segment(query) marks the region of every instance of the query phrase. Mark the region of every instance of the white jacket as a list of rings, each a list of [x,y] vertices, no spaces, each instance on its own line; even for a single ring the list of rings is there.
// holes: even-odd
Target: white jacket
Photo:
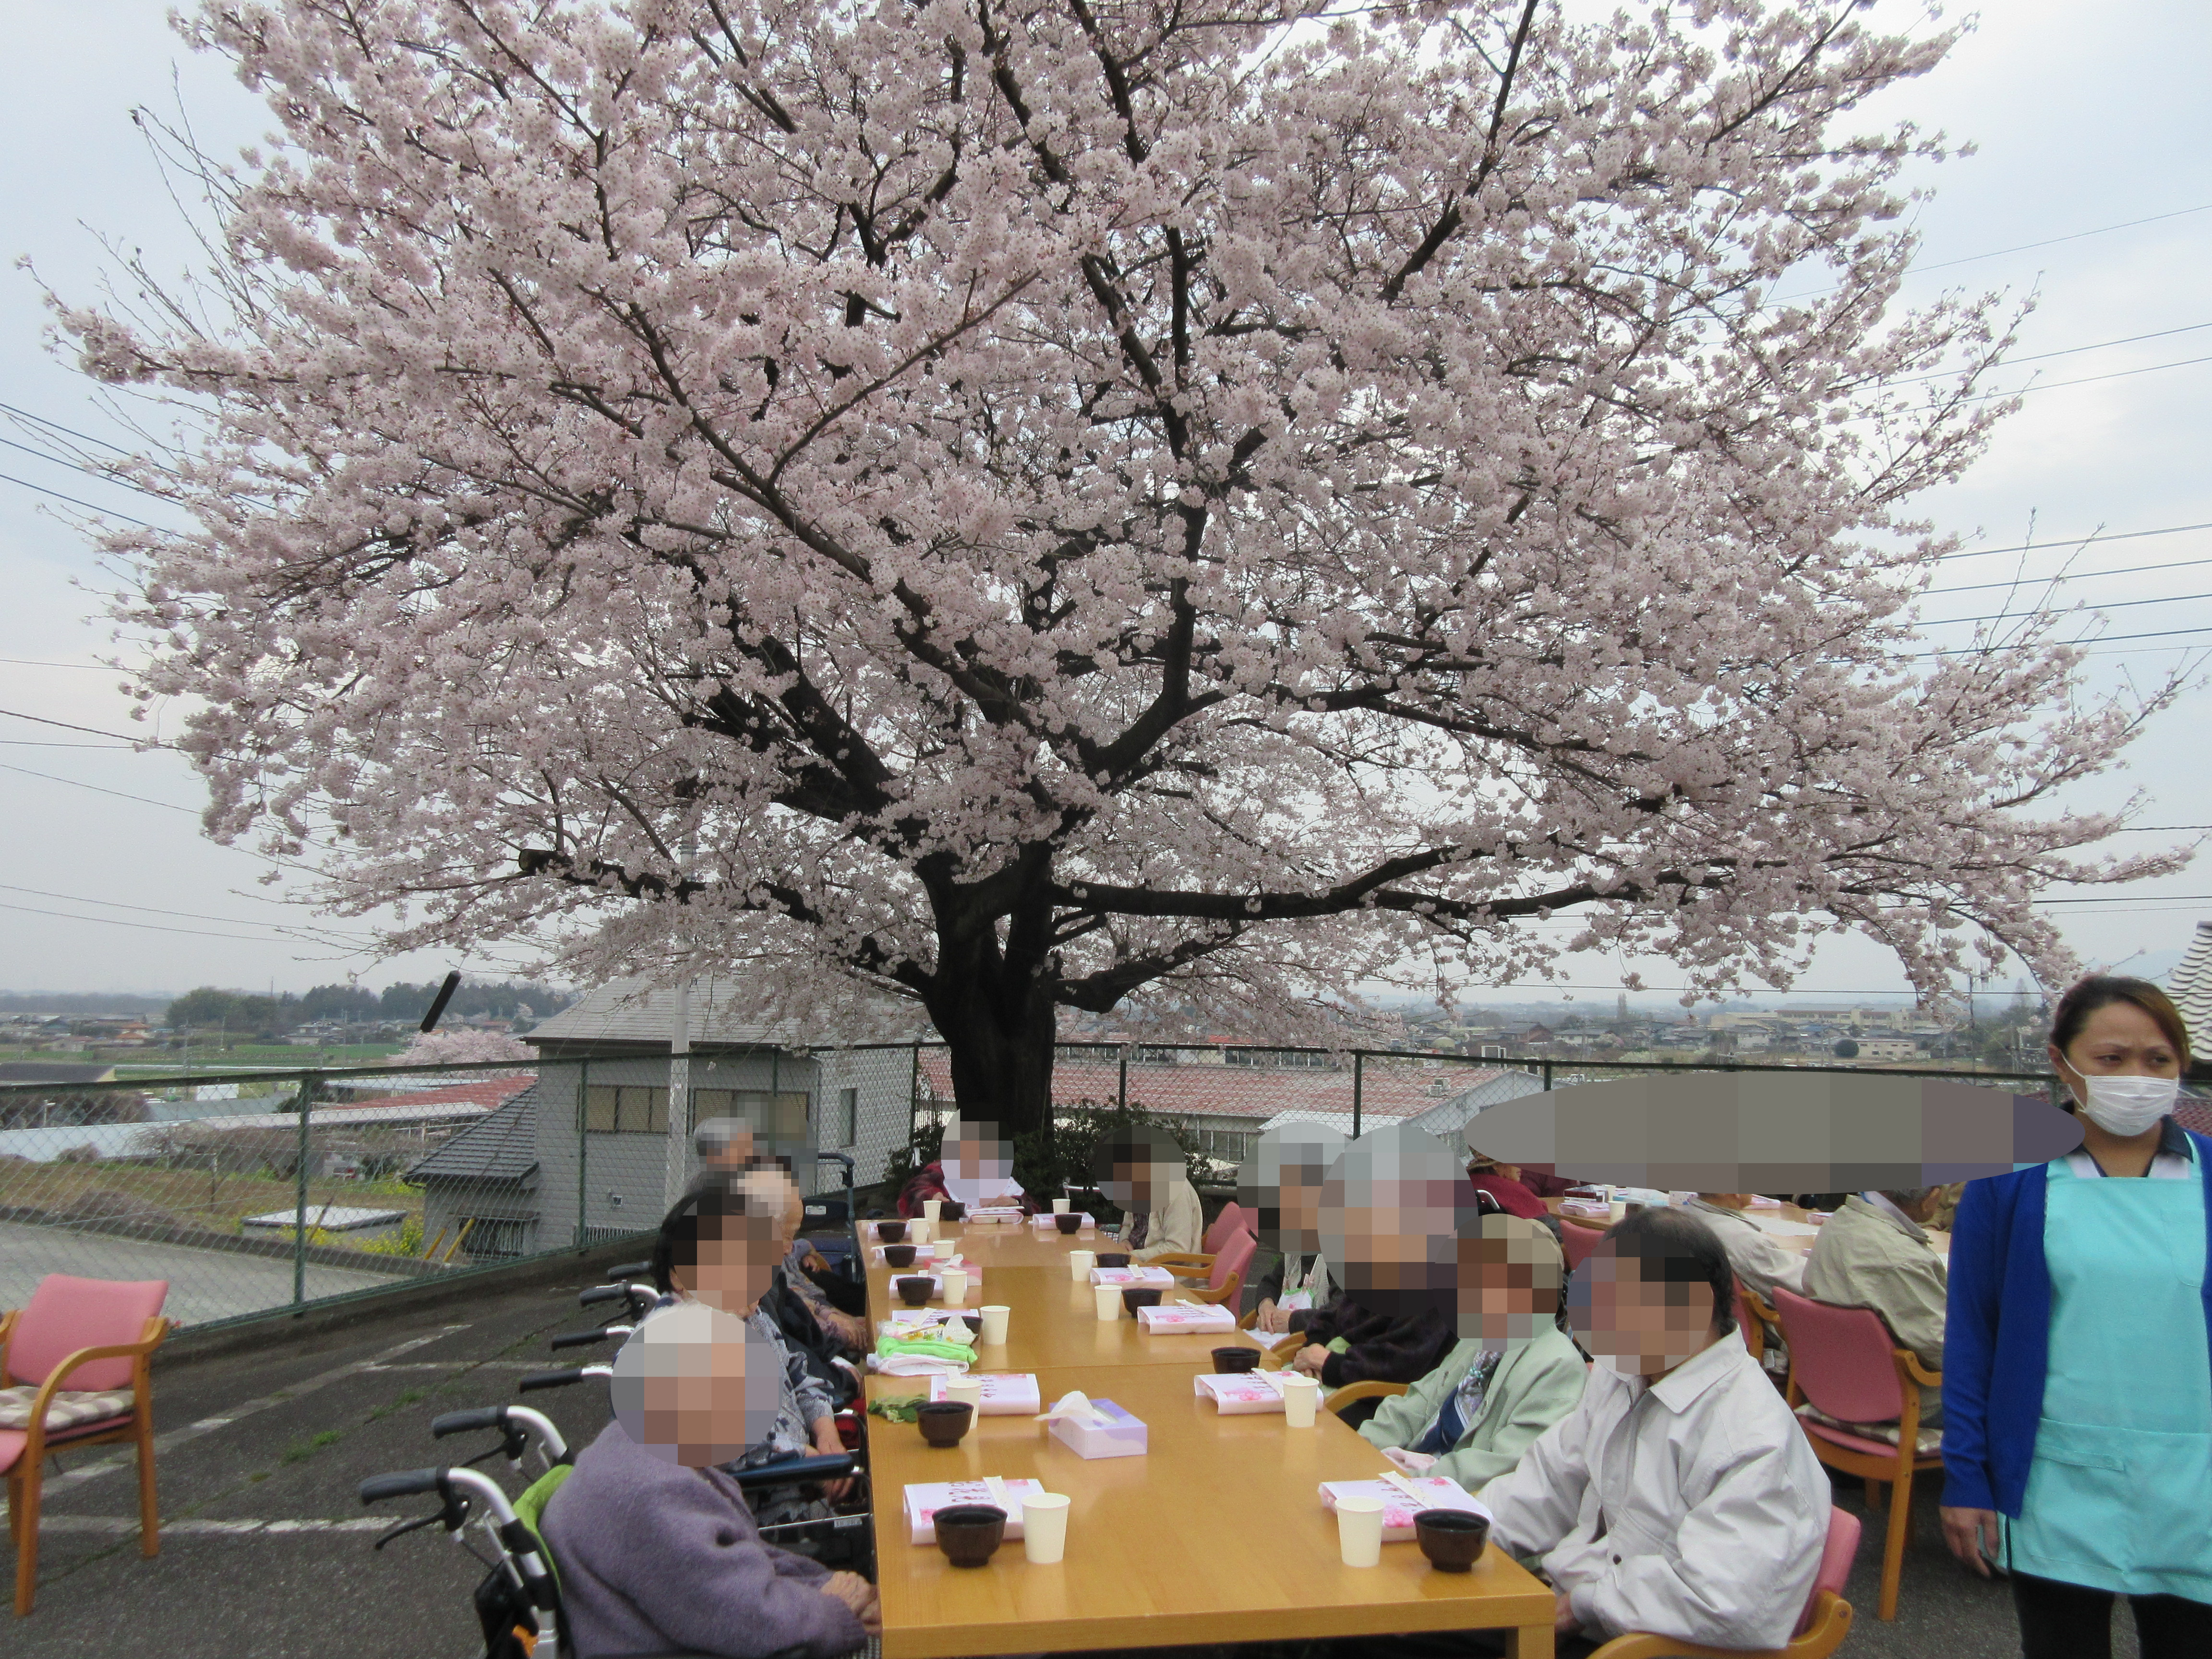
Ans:
[[[1640,1631],[1727,1648],[1771,1649],[1785,1645],[1802,1616],[1823,1554],[1832,1505],[1830,1482],[1787,1405],[1737,1336],[1731,1333],[1650,1387],[1595,1366],[1577,1409],[1536,1439],[1513,1470],[1487,1483],[1479,1495],[1494,1514],[1493,1537],[1515,1557],[1536,1556],[1588,1633],[1609,1637]]]

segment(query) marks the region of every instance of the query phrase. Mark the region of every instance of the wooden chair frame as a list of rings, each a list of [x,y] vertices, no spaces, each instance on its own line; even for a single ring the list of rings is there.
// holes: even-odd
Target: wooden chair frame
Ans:
[[[1839,1648],[1850,1630],[1853,1615],[1851,1604],[1831,1592],[1823,1590],[1816,1595],[1814,1618],[1809,1626],[1783,1648],[1754,1651],[1721,1649],[1683,1639],[1646,1633],[1632,1633],[1616,1638],[1595,1650],[1591,1659],[1826,1659]]]
[[[1210,1278],[1216,1255],[1194,1253],[1171,1253],[1150,1258],[1147,1265],[1164,1267],[1175,1274],[1180,1282]],[[1243,1277],[1242,1270],[1230,1273],[1221,1286],[1216,1289],[1201,1283],[1181,1282],[1177,1287],[1186,1294],[1202,1303],[1217,1305],[1231,1301],[1241,1287]]]
[[[1322,1402],[1324,1408],[1340,1414],[1343,1408],[1365,1400],[1388,1398],[1404,1395],[1409,1390],[1407,1384],[1371,1379],[1346,1385],[1331,1393]]]
[[[147,1319],[137,1342],[82,1349],[69,1355],[52,1371],[33,1400],[24,1449],[6,1476],[9,1533],[17,1554],[15,1614],[24,1617],[32,1611],[35,1597],[40,1518],[45,1462],[52,1451],[130,1442],[137,1446],[142,1555],[151,1559],[160,1553],[153,1437],[150,1357],[172,1328],[169,1320],[158,1316]],[[46,1431],[46,1417],[52,1399],[70,1375],[88,1362],[118,1357],[131,1359],[132,1407],[129,1420],[82,1435],[64,1430],[51,1442]],[[9,1346],[19,1319],[19,1310],[0,1318],[0,1376],[4,1376]]]
[[[1942,1372],[1928,1372],[1911,1349],[1893,1347],[1903,1399],[1896,1453],[1879,1457],[1839,1445],[1815,1432],[1815,1425],[1801,1418],[1800,1425],[1821,1463],[1865,1480],[1869,1511],[1880,1513],[1885,1503],[1884,1486],[1893,1486],[1885,1542],[1876,1617],[1884,1621],[1894,1620],[1900,1587],[1903,1557],[1911,1533],[1911,1488],[1915,1474],[1942,1468],[1942,1454],[1917,1455],[1917,1443],[1921,1407],[1920,1384],[1941,1388]],[[1793,1411],[1806,1399],[1797,1379],[1794,1350],[1785,1396]]]

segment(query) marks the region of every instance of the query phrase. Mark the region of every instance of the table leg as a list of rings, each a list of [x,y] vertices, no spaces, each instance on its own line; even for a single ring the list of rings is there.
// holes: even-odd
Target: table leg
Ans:
[[[1507,1659],[1553,1659],[1555,1633],[1553,1626],[1547,1624],[1508,1629],[1505,1632]]]

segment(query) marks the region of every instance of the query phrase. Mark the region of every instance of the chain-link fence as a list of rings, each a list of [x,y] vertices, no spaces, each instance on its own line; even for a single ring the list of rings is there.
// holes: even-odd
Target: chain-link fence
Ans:
[[[169,1312],[189,1325],[253,1316],[647,1232],[695,1167],[690,1132],[712,1116],[804,1126],[805,1149],[793,1161],[803,1189],[816,1195],[876,1182],[907,1166],[916,1134],[955,1113],[948,1052],[941,1044],[826,1048],[694,1048],[679,1081],[666,1048],[544,1054],[536,1061],[410,1069],[385,1066],[0,1086],[0,1308],[19,1305],[46,1273],[170,1281]],[[1101,1109],[1138,1109],[1167,1123],[1228,1179],[1267,1127],[1294,1120],[1334,1122],[1351,1135],[1401,1122],[1455,1138],[1475,1113],[1519,1095],[1657,1073],[1762,1071],[1864,1072],[1863,1067],[1698,1059],[1678,1064],[1186,1044],[1066,1042],[1055,1054],[1053,1107],[1062,1121]],[[2055,1091],[2048,1074],[1882,1065],[1887,1076],[1938,1077],[2028,1093]],[[672,1085],[689,1091],[688,1108],[670,1123]]]
[[[700,1052],[690,1058],[690,1107],[670,1126],[670,1057],[623,1052],[471,1066],[266,1072],[14,1085],[0,1089],[0,1309],[20,1305],[46,1274],[169,1281],[168,1314],[188,1326],[252,1316],[641,1233],[657,1225],[669,1193],[696,1171],[690,1131],[710,1116],[785,1121],[805,1142],[793,1164],[803,1191],[831,1192],[875,1180],[911,1132],[915,1051],[892,1048]]]
[[[1066,1042],[1055,1050],[1053,1105],[1057,1118],[1099,1106],[1140,1109],[1171,1121],[1187,1149],[1207,1156],[1226,1178],[1243,1162],[1265,1129],[1289,1121],[1328,1121],[1353,1136],[1386,1125],[1405,1123],[1449,1138],[1487,1107],[1530,1092],[1656,1073],[1778,1071],[1864,1073],[1870,1068],[1811,1064],[1787,1065],[1698,1058],[1680,1063],[1604,1062],[1540,1056],[1473,1058],[1434,1053],[1262,1048],[1217,1044]],[[949,1120],[956,1109],[947,1050],[925,1044],[917,1050],[917,1109],[925,1121]],[[1880,1075],[1942,1078],[2028,1093],[2055,1091],[2056,1080],[2047,1074],[1882,1065]]]

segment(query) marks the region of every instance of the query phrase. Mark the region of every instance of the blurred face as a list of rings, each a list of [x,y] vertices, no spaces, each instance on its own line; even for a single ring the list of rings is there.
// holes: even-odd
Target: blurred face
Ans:
[[[2148,1012],[2131,1002],[2116,1000],[2092,1011],[2080,1032],[2064,1051],[2051,1044],[2048,1051],[2056,1069],[2077,1102],[2087,1099],[2087,1079],[2097,1076],[2178,1078],[2182,1071],[2181,1055]]]
[[[1524,1236],[1490,1231],[1489,1224],[1504,1218],[1486,1217],[1485,1234],[1462,1243],[1458,1334],[1492,1349],[1510,1348],[1527,1342],[1553,1326],[1559,1297],[1559,1282],[1563,1264],[1555,1244],[1538,1243]]]
[[[1570,1301],[1571,1317],[1584,1347],[1601,1363],[1621,1375],[1656,1378],[1709,1346],[1718,1336],[1712,1291],[1705,1283],[1667,1282],[1659,1278],[1657,1264],[1616,1254],[1612,1241],[1596,1246],[1575,1279]]]
[[[717,1308],[693,1305],[672,1309],[650,1321],[617,1357],[611,1389],[617,1419],[632,1440],[657,1456],[690,1468],[729,1462],[772,1431],[780,1399],[781,1365],[743,1322]]]
[[[772,1273],[788,1245],[781,1239],[781,1217],[750,1213],[741,1216],[722,1215],[702,1218],[696,1264],[672,1266],[670,1276],[675,1289],[712,1308],[738,1317],[750,1313],[770,1286]]]
[[[720,1117],[702,1125],[697,1133],[697,1143],[702,1167],[733,1171],[742,1170],[755,1155],[756,1141],[750,1127],[741,1119]]]

